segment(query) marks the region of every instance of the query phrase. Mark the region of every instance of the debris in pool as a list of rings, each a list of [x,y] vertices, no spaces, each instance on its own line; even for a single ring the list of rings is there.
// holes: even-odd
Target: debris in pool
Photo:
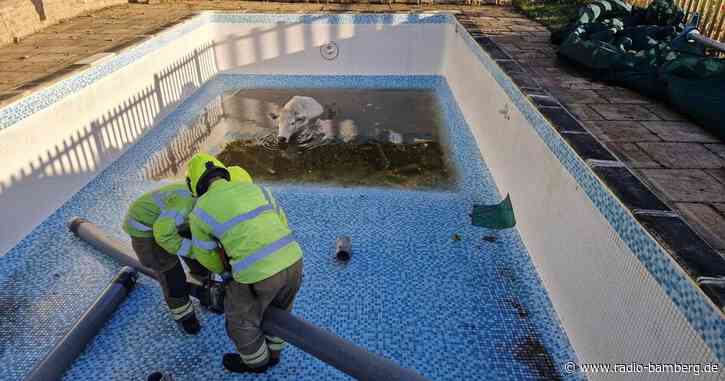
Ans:
[[[492,242],[492,243],[497,241],[497,237],[496,236],[488,235],[482,238],[483,240],[488,242]]]
[[[154,372],[147,377],[147,381],[174,381],[174,378],[170,373]]]
[[[397,172],[403,174],[411,174],[418,173],[422,170],[421,169],[419,165],[415,163],[412,163],[397,169]]]
[[[538,374],[541,379],[550,380],[563,380],[556,369],[555,363],[551,355],[536,336],[530,335],[517,344],[513,351],[514,358],[534,369]]]
[[[511,298],[513,299],[509,299],[510,304],[513,306],[516,311],[519,318],[523,319],[527,319],[529,315],[528,316],[528,312],[518,300]]]
[[[453,234],[452,239],[455,241],[461,241],[462,237],[458,233],[454,233],[456,234]]]
[[[351,256],[351,237],[347,236],[339,236],[336,241],[336,258],[341,261],[346,262],[350,260]]]

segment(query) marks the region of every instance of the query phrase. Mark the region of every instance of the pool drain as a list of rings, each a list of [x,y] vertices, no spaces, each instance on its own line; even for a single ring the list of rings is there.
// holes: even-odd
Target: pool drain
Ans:
[[[334,42],[330,42],[326,44],[325,44],[320,47],[320,53],[323,58],[327,60],[333,60],[337,58],[339,53],[338,45]]]

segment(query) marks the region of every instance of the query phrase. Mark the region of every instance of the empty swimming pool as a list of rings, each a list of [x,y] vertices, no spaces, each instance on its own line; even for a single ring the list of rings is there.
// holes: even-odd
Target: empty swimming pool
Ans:
[[[65,224],[73,216],[82,215],[125,243],[120,220],[133,198],[179,176],[185,161],[199,149],[225,151],[227,141],[264,140],[267,131],[251,137],[228,120],[251,121],[254,128],[274,129],[234,108],[250,99],[280,104],[303,91],[326,102],[380,93],[406,94],[415,104],[408,111],[410,121],[399,119],[398,107],[371,115],[357,109],[349,118],[379,145],[381,130],[393,146],[408,136],[414,145],[436,143],[445,173],[420,186],[382,174],[376,181],[349,183],[329,171],[306,178],[285,175],[259,152],[243,151],[260,180],[270,185],[285,209],[305,255],[305,276],[293,313],[434,380],[465,379],[579,379],[585,376],[565,366],[570,362],[722,362],[723,319],[606,188],[593,177],[590,167],[552,128],[522,92],[450,14],[340,15],[265,15],[208,12],[199,15],[47,89],[0,110],[0,151],[13,161],[3,171],[0,206],[18,221],[2,230],[0,301],[7,317],[0,321],[0,336],[3,379],[21,379],[86,308],[118,269],[118,265],[68,233]],[[294,347],[288,349],[281,364],[264,375],[241,377],[223,371],[220,355],[232,349],[219,316],[203,312],[200,336],[184,337],[168,317],[157,285],[143,277],[136,289],[66,374],[64,379],[141,379],[156,369],[172,372],[177,380],[220,379],[334,380],[348,377]],[[472,226],[470,216],[473,204],[494,204],[510,193],[518,223],[515,229],[496,231]],[[353,260],[343,265],[334,260],[334,239],[341,234],[353,237]],[[431,123],[431,131],[414,131],[405,124]],[[378,116],[394,122],[372,134]],[[375,108],[375,100],[354,103]]]

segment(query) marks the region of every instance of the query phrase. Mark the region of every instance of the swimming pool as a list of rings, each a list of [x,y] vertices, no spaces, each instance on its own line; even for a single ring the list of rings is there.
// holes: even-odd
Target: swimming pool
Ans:
[[[719,312],[593,174],[590,166],[614,159],[595,151],[585,162],[571,147],[587,143],[584,133],[565,142],[537,111],[529,99],[449,14],[349,15],[258,15],[208,12],[198,16],[50,88],[0,110],[0,149],[14,163],[3,169],[2,208],[21,218],[2,232],[3,252],[0,280],[3,309],[15,311],[0,323],[2,344],[3,378],[21,378],[92,301],[119,266],[74,238],[63,226],[71,216],[82,215],[124,241],[118,220],[135,196],[159,184],[146,179],[142,168],[151,155],[167,146],[217,96],[232,89],[308,88],[417,89],[433,90],[443,109],[450,153],[458,174],[454,189],[442,191],[276,184],[272,187],[287,211],[306,256],[305,282],[294,313],[434,379],[548,379],[561,372],[564,378],[582,378],[582,374],[566,374],[566,362],[642,361],[723,362],[723,320]],[[168,320],[156,286],[145,278],[68,373],[66,379],[138,379],[155,370],[169,370],[179,379],[225,379],[218,356],[231,348],[218,316],[204,314],[201,337],[184,338]],[[510,192],[517,218],[517,230],[494,232],[471,226],[468,214],[473,203],[494,203]],[[268,379],[343,379],[343,374],[292,348],[281,366],[268,373]],[[350,234],[356,251],[350,265],[338,266],[332,258],[332,242],[339,235]]]

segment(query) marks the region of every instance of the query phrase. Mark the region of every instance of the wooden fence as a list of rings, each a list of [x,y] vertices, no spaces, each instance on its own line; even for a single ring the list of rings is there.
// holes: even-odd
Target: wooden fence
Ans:
[[[699,29],[702,35],[721,41],[725,41],[725,0],[675,0],[675,2],[686,14],[686,20],[689,20],[692,14],[696,12],[700,14],[701,17],[699,25]],[[652,0],[629,0],[634,5],[644,7]]]

